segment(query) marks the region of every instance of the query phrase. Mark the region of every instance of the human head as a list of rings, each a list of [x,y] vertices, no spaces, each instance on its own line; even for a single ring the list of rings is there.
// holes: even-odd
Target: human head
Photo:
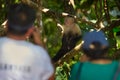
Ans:
[[[23,35],[25,35],[29,29],[33,26],[36,16],[36,13],[34,9],[26,4],[20,3],[18,4],[11,5],[8,11],[8,18],[7,16],[8,20],[8,24],[7,22],[8,30],[8,32],[15,35],[20,35],[18,36]]]
[[[92,59],[96,59],[103,58],[105,54],[108,50],[109,44],[103,32],[101,31],[91,31],[93,32],[88,32],[84,35],[83,40],[84,42],[82,47],[84,54],[85,54]]]

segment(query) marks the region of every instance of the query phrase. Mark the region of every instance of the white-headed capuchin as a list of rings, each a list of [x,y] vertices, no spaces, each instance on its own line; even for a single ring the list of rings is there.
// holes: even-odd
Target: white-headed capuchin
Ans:
[[[79,26],[75,23],[75,19],[72,17],[68,16],[66,17],[65,17],[64,21],[63,30],[62,45],[60,49],[57,53],[53,58],[53,60],[52,58],[53,62],[56,62],[65,55],[65,54],[73,49],[78,41],[80,40],[81,36],[81,30]]]

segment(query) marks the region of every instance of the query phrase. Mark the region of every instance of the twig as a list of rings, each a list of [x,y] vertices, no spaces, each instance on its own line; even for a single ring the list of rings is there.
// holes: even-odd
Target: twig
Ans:
[[[120,25],[120,19],[116,20],[113,20],[109,26],[105,26],[107,27],[103,29],[104,31],[109,30],[110,31],[114,28]]]
[[[119,10],[120,10],[120,1],[119,0],[115,0],[115,2]]]
[[[100,4],[100,18],[102,18],[102,11],[103,9],[102,4],[102,0],[99,0]]]
[[[95,28],[100,29],[101,29],[101,27],[100,23],[101,23],[103,19],[102,12],[102,0],[98,0],[96,1],[95,2],[95,11],[97,19],[97,22],[95,24]],[[100,6],[99,10],[98,7],[97,3],[101,4],[100,5]],[[99,11],[99,15],[98,13]]]
[[[83,23],[87,23],[87,24],[92,26],[95,27],[95,23],[92,22],[84,19],[79,19],[81,18],[76,17],[76,20],[82,22]]]
[[[63,56],[57,63],[54,64],[59,65],[64,63],[62,62],[68,62],[68,59],[72,58],[74,55],[78,54],[80,50],[83,43],[83,41],[81,42],[72,50],[65,55],[64,54],[64,58]]]
[[[110,25],[111,22],[109,12],[108,8],[108,4],[107,0],[104,0],[104,10],[107,21]]]
[[[99,20],[98,9],[97,4],[98,0],[95,0],[95,10],[96,18],[98,18]]]

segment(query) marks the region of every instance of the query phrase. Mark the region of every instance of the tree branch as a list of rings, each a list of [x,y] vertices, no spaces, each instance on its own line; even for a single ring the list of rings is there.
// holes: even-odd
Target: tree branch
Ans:
[[[98,0],[95,0],[95,10],[96,18],[98,18],[99,20],[98,9],[97,4]]]
[[[76,17],[76,20],[81,22],[82,23],[87,23],[87,24],[92,26],[95,27],[95,23],[92,22],[84,19],[79,19],[81,18]]]
[[[55,65],[59,65],[64,63],[65,62],[69,62],[68,59],[71,59],[74,55],[78,54],[80,50],[83,43],[83,41],[77,45],[74,49],[69,52],[56,63],[55,64]]]
[[[103,8],[102,4],[102,0],[99,0],[100,4],[100,18],[102,18],[102,12]]]
[[[114,28],[119,26],[120,24],[120,19],[116,20],[113,20],[109,26],[105,26],[107,27],[103,29],[104,31],[109,30],[110,31]]]
[[[120,10],[120,1],[119,0],[115,0],[115,2],[119,10]]]
[[[110,47],[112,48],[116,48],[116,41],[114,35],[113,28],[118,27],[120,24],[120,19],[118,20],[116,20],[112,21],[110,25],[105,27],[105,28],[102,29],[105,31],[109,31],[108,36],[108,37],[110,40],[111,42],[112,40],[111,45]]]
[[[111,22],[109,13],[108,4],[107,0],[104,0],[104,10],[105,14],[108,24],[112,23]]]
[[[97,19],[97,22],[95,24],[95,28],[100,29],[103,27],[100,25],[103,19],[102,12],[102,8],[103,10],[102,5],[102,0],[98,0],[96,1],[95,2],[95,11]],[[98,8],[98,4],[96,3],[99,3],[100,7],[101,8]],[[99,12],[99,13],[98,14],[98,12]]]

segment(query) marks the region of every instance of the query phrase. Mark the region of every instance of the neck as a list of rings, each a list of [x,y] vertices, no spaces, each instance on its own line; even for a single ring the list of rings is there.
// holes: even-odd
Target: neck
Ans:
[[[100,64],[108,64],[112,62],[112,60],[108,59],[99,59],[98,60],[94,60],[90,61],[93,63]]]
[[[25,35],[21,36],[19,36],[8,33],[7,36],[9,38],[16,40],[26,40],[26,39]]]

